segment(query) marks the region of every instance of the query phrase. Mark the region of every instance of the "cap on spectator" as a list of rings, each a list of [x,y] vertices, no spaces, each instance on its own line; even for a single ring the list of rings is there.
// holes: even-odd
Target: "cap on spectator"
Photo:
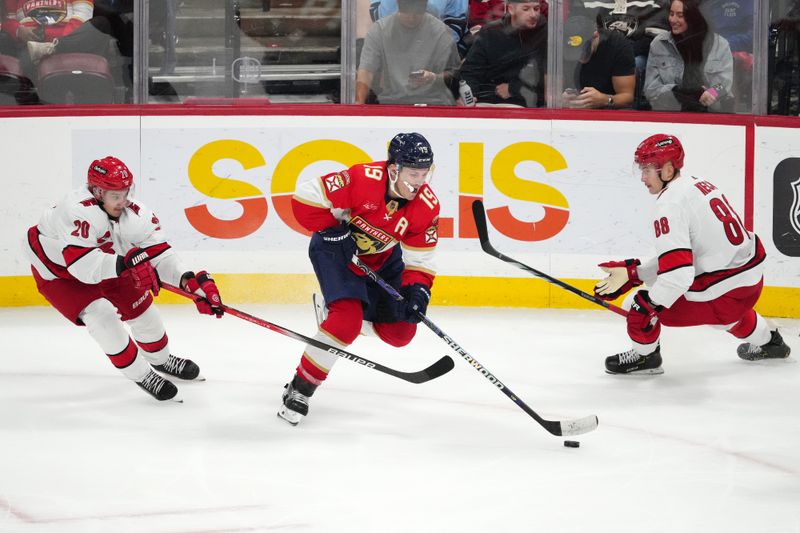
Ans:
[[[513,3],[535,3],[539,4],[543,2],[540,0],[506,0],[507,5],[508,4]]]
[[[408,13],[421,14],[426,12],[427,4],[427,0],[397,0],[398,10],[399,12]]]
[[[597,28],[595,21],[583,16],[575,16],[567,20],[564,30],[565,45],[564,52],[565,59],[569,61],[575,61],[580,59],[582,55],[588,52],[593,35]]]

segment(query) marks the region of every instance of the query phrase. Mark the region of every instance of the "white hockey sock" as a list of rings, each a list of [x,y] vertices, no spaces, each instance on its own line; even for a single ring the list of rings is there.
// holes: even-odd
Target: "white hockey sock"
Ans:
[[[162,365],[166,362],[170,354],[170,350],[162,318],[155,305],[151,305],[148,309],[138,317],[127,321],[132,331],[134,338],[141,348],[140,352],[152,365]]]
[[[313,364],[328,373],[339,358],[340,357],[327,351],[308,344],[306,346],[304,354]],[[333,346],[340,349],[345,349],[347,345],[340,343],[335,339],[320,331],[312,338],[319,341]]]
[[[79,317],[86,326],[87,331],[105,353],[110,357],[124,352],[131,342],[130,337],[121,320],[114,305],[106,299],[98,299],[89,304],[81,313]],[[117,367],[126,377],[134,381],[141,381],[150,370],[150,366],[144,358],[140,357],[138,349],[132,362],[123,368]]]
[[[360,331],[360,335],[370,337],[379,337],[376,331],[375,331],[373,322],[364,320],[362,322],[362,327]]]

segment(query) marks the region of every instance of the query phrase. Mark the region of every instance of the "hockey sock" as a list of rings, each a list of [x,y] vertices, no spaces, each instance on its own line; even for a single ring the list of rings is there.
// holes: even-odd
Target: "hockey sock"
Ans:
[[[145,358],[153,365],[162,365],[166,363],[170,353],[167,334],[160,314],[155,306],[151,304],[146,311],[136,318],[128,320],[127,323],[130,327],[134,338],[140,347]]]
[[[138,348],[126,331],[118,315],[115,307],[108,300],[98,299],[89,304],[81,314],[80,318],[86,326],[88,332],[106,354],[113,365],[117,368],[127,377],[135,381],[141,381],[150,370],[150,366],[143,357],[138,357]]]

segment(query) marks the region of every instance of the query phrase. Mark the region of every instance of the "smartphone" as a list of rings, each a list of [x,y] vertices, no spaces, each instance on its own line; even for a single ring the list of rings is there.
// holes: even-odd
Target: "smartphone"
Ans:
[[[412,71],[409,76],[410,78],[419,79],[424,77],[424,70],[415,70],[417,71]]]

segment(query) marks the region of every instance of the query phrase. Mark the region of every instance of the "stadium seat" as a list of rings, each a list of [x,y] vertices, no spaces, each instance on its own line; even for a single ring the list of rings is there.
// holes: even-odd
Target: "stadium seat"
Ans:
[[[47,104],[104,104],[113,103],[114,97],[114,83],[107,59],[99,55],[84,53],[65,53],[51,55],[41,61],[38,72],[38,92],[41,102]]]
[[[30,79],[24,75],[20,66],[18,59],[12,56],[4,55],[0,55],[0,105],[10,105],[36,103],[36,96]]]

